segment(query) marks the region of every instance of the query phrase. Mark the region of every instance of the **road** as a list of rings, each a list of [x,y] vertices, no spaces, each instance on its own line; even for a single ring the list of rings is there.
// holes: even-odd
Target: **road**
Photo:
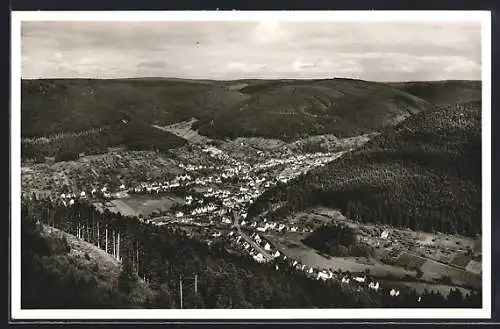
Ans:
[[[275,258],[271,255],[255,242],[254,240],[241,230],[241,228],[239,224],[239,216],[235,215],[233,224],[237,229],[239,234],[256,250],[262,254],[267,260],[271,260]]]

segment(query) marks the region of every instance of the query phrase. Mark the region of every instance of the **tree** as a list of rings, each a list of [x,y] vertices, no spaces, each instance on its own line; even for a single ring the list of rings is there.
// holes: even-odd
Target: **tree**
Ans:
[[[120,291],[125,292],[123,293],[129,294],[131,291],[136,282],[136,277],[133,270],[130,262],[125,262],[121,269],[118,281]]]

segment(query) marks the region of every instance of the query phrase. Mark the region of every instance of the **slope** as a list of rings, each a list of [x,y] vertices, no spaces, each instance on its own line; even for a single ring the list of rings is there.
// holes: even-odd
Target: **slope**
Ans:
[[[174,79],[118,79],[114,80],[94,79],[49,79],[45,80],[21,80],[22,137],[51,135],[56,133],[81,131],[116,123],[123,119],[139,118],[151,124],[164,125],[205,115],[213,111],[217,111],[233,105],[245,99],[245,95],[237,91],[227,89],[217,82]]]
[[[201,120],[197,126],[201,134],[217,138],[254,137],[252,136],[279,138],[290,140],[306,135],[331,134],[340,137],[354,136],[376,131],[385,126],[396,123],[413,114],[433,107],[428,102],[382,83],[348,79],[330,79],[328,80],[283,80],[252,82],[239,90],[247,94],[249,98],[226,110],[214,113],[214,117]]]
[[[287,185],[282,185],[266,192],[253,206],[250,212],[255,215],[272,208],[269,216],[281,217],[289,213],[319,204],[340,209],[349,217],[369,222],[376,222],[419,229],[471,235],[481,232],[481,107],[479,102],[449,106],[415,115],[395,127],[391,127],[359,149],[322,168],[316,169]]]
[[[443,105],[457,103],[463,103],[481,101],[481,81],[455,80],[449,80],[447,81],[420,81],[412,82],[390,83],[391,86],[423,99],[438,106]]]

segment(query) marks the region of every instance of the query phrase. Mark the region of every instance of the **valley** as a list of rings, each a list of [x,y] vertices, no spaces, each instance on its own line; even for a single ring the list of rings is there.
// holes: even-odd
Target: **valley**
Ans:
[[[148,227],[176,232],[208,247],[219,246],[226,252],[284,273],[291,271],[315,281],[336,282],[342,291],[389,296],[393,290],[412,298],[436,291],[444,297],[458,288],[464,296],[479,293],[481,288],[481,241],[477,165],[462,160],[476,153],[478,103],[468,103],[436,108],[430,102],[409,93],[415,86],[401,87],[369,82],[334,79],[308,82],[286,81],[240,84],[211,82],[141,81],[106,82],[105,88],[93,81],[70,81],[66,88],[62,82],[41,82],[39,86],[65,93],[84,86],[94,92],[109,93],[109,86],[115,84],[121,88],[137,86],[151,90],[169,85],[173,88],[201,88],[192,100],[204,106],[198,113],[168,112],[168,117],[160,120],[153,101],[147,104],[137,137],[124,133],[117,138],[111,134],[110,141],[97,151],[88,152],[84,145],[71,160],[23,158],[22,175],[23,200],[46,203],[50,209],[77,209],[75,204],[85,204],[102,216],[126,218]],[[35,132],[37,121],[27,121],[25,142],[35,149],[52,142],[67,152],[72,146],[66,140],[103,133],[82,121],[78,124],[89,133],[76,133],[62,122],[58,128],[69,132],[47,140],[42,136],[57,129],[41,123],[39,132]],[[353,231],[356,237],[355,246],[343,246],[331,241],[344,255],[330,255],[303,242],[322,226],[337,225]],[[103,122],[122,120],[119,131],[132,132],[138,111],[135,106],[128,114],[109,112]],[[135,265],[137,274],[147,286],[154,278],[147,265]],[[76,238],[95,244],[102,243],[102,230],[97,237]],[[37,93],[37,82],[26,82],[26,92]],[[286,102],[292,102],[292,120],[285,119]],[[355,248],[366,250],[367,256],[350,255]],[[247,106],[244,111],[234,111],[234,104]],[[231,98],[232,106],[214,95]],[[224,109],[215,109],[223,101]],[[356,113],[357,105],[364,110]]]

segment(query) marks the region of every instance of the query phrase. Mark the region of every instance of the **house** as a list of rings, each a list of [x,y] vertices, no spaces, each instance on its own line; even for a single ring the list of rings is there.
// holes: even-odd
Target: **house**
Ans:
[[[275,258],[280,256],[281,255],[279,251],[275,251],[277,252],[273,255]]]
[[[180,211],[176,213],[176,217],[178,218],[183,217],[184,213],[183,215],[183,212]]]
[[[317,280],[321,279],[326,280],[330,278],[330,277],[327,272],[321,271],[319,272],[318,273]]]
[[[82,198],[85,198],[86,194],[85,191],[83,191],[80,193],[80,197]]]
[[[258,262],[261,263],[265,261],[265,260],[262,254],[260,253],[259,253],[256,255],[252,257]]]
[[[377,283],[370,282],[369,287],[370,288],[376,291],[379,289],[379,282],[375,282]]]
[[[267,228],[268,227],[257,227],[257,231],[262,232],[266,232]]]
[[[267,243],[266,244],[264,247],[264,248],[266,251],[270,251],[271,249],[270,245],[271,244]]]
[[[366,279],[365,277],[354,277],[354,280],[360,283],[364,283]]]
[[[312,274],[314,271],[312,267],[311,266],[307,272],[310,274]]]
[[[386,230],[384,230],[381,234],[381,238],[383,239],[387,239],[389,235],[389,232]]]
[[[399,293],[399,290],[391,289],[390,294],[390,295],[394,297],[399,295],[400,291]]]

